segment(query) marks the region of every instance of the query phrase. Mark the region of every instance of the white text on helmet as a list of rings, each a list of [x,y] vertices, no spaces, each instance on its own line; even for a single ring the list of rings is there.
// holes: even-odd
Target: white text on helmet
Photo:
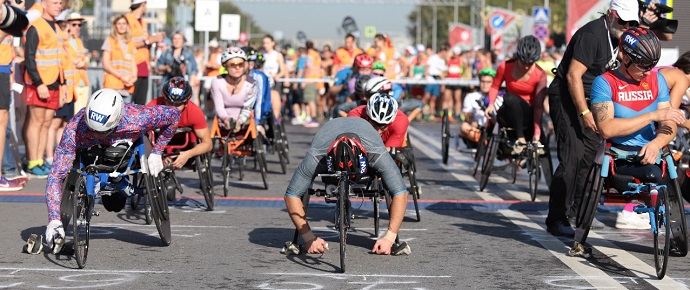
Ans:
[[[362,174],[366,173],[367,169],[367,164],[366,157],[363,156],[363,154],[359,154],[360,172],[360,174]]]
[[[107,120],[107,116],[94,111],[90,111],[89,118],[91,120],[97,122],[101,124],[105,124]]]
[[[169,90],[169,94],[176,96],[182,96],[184,94],[184,90],[180,88],[176,88],[172,87]]]
[[[628,43],[630,46],[635,47],[636,47],[638,40],[634,37],[628,34],[628,35],[625,36],[624,41]]]

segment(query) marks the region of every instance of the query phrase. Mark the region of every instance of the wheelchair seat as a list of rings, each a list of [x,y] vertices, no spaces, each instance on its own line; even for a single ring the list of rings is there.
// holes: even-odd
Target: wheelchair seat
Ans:
[[[111,146],[103,145],[98,145],[85,149],[80,150],[78,153],[82,164],[87,165],[96,165],[96,170],[100,172],[113,172],[115,171],[122,172],[126,170],[128,165],[129,160],[134,153],[134,151],[131,145],[125,142],[121,142]]]

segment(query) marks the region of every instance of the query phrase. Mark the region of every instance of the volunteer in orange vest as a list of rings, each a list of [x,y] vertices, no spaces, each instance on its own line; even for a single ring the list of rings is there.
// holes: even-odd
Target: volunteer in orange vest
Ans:
[[[354,35],[349,32],[345,37],[345,46],[337,49],[333,58],[333,68],[331,71],[331,76],[334,77],[337,72],[343,69],[351,67],[354,61],[354,57],[359,54],[363,53],[362,49],[358,48],[356,45],[356,39]]]
[[[27,171],[37,177],[46,178],[50,171],[44,166],[43,155],[45,149],[49,127],[55,112],[60,106],[60,98],[66,98],[66,94],[61,92],[61,86],[64,80],[61,54],[63,50],[63,39],[59,37],[61,30],[55,23],[55,18],[62,12],[62,0],[43,0],[41,4],[43,11],[42,16],[31,24],[26,33],[25,56],[25,63],[26,101],[29,108],[24,128],[28,162]]]
[[[71,119],[74,114],[74,105],[73,100],[74,84],[76,69],[73,58],[66,49],[70,38],[70,27],[68,26],[67,17],[68,11],[64,10],[61,14],[56,17],[55,21],[62,31],[59,36],[62,40],[61,62],[63,67],[64,82],[63,89],[66,93],[66,97],[60,100],[60,108],[56,110],[49,127],[45,150],[41,156],[45,155],[44,166],[49,169],[52,167],[55,145],[58,144],[62,134],[62,130],[66,124],[67,120]]]
[[[374,47],[367,50],[367,54],[371,55],[375,61],[379,61],[383,63],[386,67],[386,78],[390,80],[397,79],[396,70],[396,65],[405,66],[401,59],[402,59],[390,42],[390,39],[386,36],[382,34],[376,34],[374,38]],[[405,71],[404,67],[401,71]]]
[[[134,103],[143,105],[146,104],[148,85],[148,79],[150,72],[150,53],[149,49],[151,44],[162,41],[165,37],[165,33],[161,32],[155,35],[148,35],[147,25],[142,17],[146,11],[147,0],[133,0],[130,8],[131,12],[126,14],[127,19],[137,52],[135,57],[137,68],[137,78],[135,83],[132,101]]]
[[[136,90],[134,86],[137,79],[137,71],[138,67],[135,60],[135,56],[137,52],[134,40],[132,39],[127,18],[123,15],[118,15],[113,21],[111,34],[104,42],[102,46],[103,54],[102,59],[104,72],[103,88],[108,88],[116,90],[124,97],[129,96]]]
[[[70,35],[68,42],[64,45],[68,53],[72,58],[72,62],[75,67],[73,94],[74,104],[74,113],[85,107],[89,96],[89,83],[87,75],[87,55],[88,51],[84,46],[80,36],[82,24],[85,19],[77,12],[68,14],[67,19]]]

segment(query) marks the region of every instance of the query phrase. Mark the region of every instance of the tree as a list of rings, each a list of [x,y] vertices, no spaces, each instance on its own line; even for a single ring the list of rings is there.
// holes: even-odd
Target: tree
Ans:
[[[417,28],[417,10],[419,6],[408,15],[409,26],[408,27],[408,34],[411,39],[416,39],[417,33],[417,29],[421,29],[421,43],[428,47],[431,47],[433,38],[433,6],[421,6],[421,27]],[[487,6],[499,7],[508,9],[512,7],[513,12],[520,9],[527,15],[531,14],[532,7],[539,6],[543,6],[545,0],[485,0]],[[448,39],[448,24],[453,22],[453,14],[454,8],[449,6],[447,7],[439,6],[437,9],[437,48]],[[562,33],[565,31],[566,9],[566,0],[550,0],[551,18],[551,23],[550,27],[553,33]],[[459,7],[458,12],[458,22],[463,23],[470,24],[470,7]],[[426,4],[434,0],[425,0]],[[473,2],[479,0],[469,0]]]

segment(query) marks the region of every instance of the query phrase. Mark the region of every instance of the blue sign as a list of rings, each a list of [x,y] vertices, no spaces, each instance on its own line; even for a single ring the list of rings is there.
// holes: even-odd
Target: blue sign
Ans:
[[[504,27],[505,25],[505,18],[503,15],[499,14],[494,14],[496,15],[491,16],[489,23],[492,29],[500,29]]]
[[[534,6],[532,15],[534,22],[534,24],[549,24],[550,22],[550,9],[546,7],[535,7]]]

